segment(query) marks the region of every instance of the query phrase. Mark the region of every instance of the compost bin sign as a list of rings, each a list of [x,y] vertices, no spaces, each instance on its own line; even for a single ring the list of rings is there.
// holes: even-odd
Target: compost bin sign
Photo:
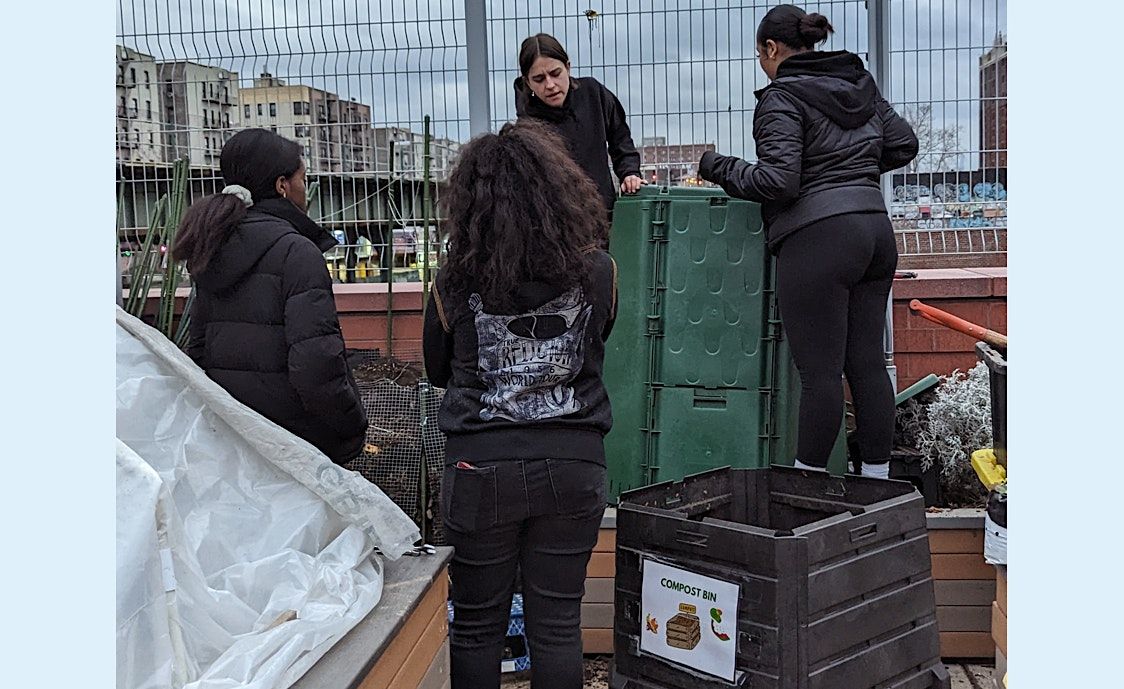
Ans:
[[[730,681],[734,681],[737,621],[738,585],[645,559],[643,563],[643,579],[641,597],[641,650],[666,659]]]

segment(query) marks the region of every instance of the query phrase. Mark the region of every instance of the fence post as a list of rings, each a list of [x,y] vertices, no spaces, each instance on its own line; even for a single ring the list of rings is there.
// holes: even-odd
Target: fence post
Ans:
[[[123,308],[124,306],[123,289],[123,277],[121,267],[121,253],[119,239],[116,245],[115,268],[117,274],[116,279],[116,306]]]
[[[485,0],[464,0],[467,43],[467,59],[470,137],[490,131],[490,93],[488,71],[488,52],[487,29]]]
[[[868,19],[868,50],[867,61],[869,69],[884,97],[889,100],[890,46],[889,0],[866,0]],[[894,358],[893,323],[893,292],[891,288],[886,307],[886,322],[883,341],[884,357],[887,371],[895,393],[898,391],[897,370]],[[888,211],[892,198],[892,171],[881,176],[880,185]]]

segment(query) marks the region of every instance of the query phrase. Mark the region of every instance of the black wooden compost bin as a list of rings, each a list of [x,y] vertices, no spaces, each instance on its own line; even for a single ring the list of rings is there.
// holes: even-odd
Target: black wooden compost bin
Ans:
[[[849,476],[845,478],[775,466],[761,469],[718,469],[624,493],[617,511],[614,658],[611,686],[615,689],[670,689],[738,687],[760,689],[949,689],[950,678],[940,659],[933,584],[923,499],[909,483]],[[705,612],[713,598],[685,598],[693,589],[653,579],[668,566],[736,586],[736,622],[727,611]],[[702,621],[700,642],[693,633],[685,644],[679,627],[664,628],[665,621],[642,610],[645,565],[653,575],[648,596],[681,596],[685,610]],[[723,641],[736,644],[727,678],[661,657],[660,653],[701,653]],[[688,650],[651,652],[665,633],[669,645]]]

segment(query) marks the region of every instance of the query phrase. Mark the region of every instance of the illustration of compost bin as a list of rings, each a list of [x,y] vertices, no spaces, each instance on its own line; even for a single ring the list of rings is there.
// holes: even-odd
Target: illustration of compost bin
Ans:
[[[695,614],[697,607],[689,604],[679,604],[679,613],[666,622],[666,641],[668,646],[688,650],[694,649],[698,644],[701,638],[701,630],[699,618]]]

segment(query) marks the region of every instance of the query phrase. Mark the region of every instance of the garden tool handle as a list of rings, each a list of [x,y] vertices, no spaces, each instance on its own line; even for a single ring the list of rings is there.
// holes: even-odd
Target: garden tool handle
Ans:
[[[967,321],[954,315],[923,303],[916,299],[912,299],[909,305],[910,309],[918,313],[925,319],[981,340],[990,345],[1007,350],[1007,337],[1002,334]]]

